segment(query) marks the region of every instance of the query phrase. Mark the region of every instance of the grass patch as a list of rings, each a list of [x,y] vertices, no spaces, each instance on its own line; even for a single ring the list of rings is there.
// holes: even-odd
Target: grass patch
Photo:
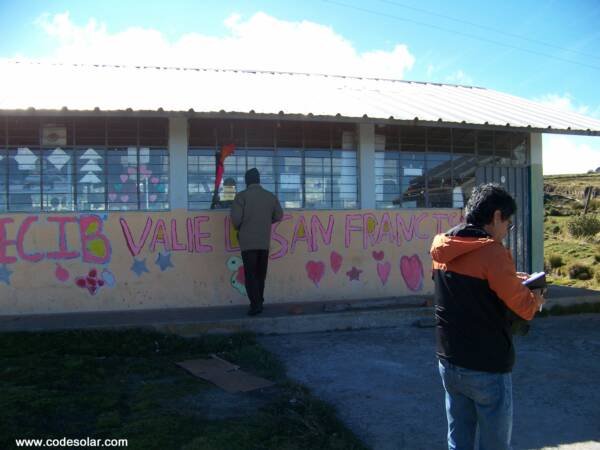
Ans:
[[[0,448],[4,449],[15,448],[14,438],[123,438],[129,441],[128,448],[150,450],[180,449],[283,449],[328,448],[363,449],[362,444],[340,424],[331,408],[312,397],[305,388],[287,383],[282,364],[257,344],[252,334],[187,338],[141,330],[120,331],[75,331],[36,333],[8,333],[0,335]],[[267,391],[266,397],[251,413],[217,419],[208,416],[212,404],[202,400],[207,393],[221,393],[220,389],[188,374],[173,363],[186,359],[208,357],[212,352],[239,365],[244,369],[277,382],[277,387]],[[228,393],[233,414],[237,412],[236,396]],[[246,402],[254,393],[240,394]]]

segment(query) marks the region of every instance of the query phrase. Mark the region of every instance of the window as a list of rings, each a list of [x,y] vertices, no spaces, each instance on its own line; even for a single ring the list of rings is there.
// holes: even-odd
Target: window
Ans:
[[[57,211],[146,210],[164,210],[169,208],[168,195],[169,178],[168,135],[168,119],[79,118],[72,120],[61,118],[7,118],[1,124],[4,149],[0,148],[0,209],[4,211]],[[56,145],[48,145],[47,130],[59,130],[53,138],[59,140]]]
[[[377,208],[409,207],[454,208],[464,207],[476,182],[477,167],[491,165],[525,165],[527,161],[528,141],[526,133],[466,129],[434,128],[398,126],[380,126],[376,129],[375,148],[375,174],[376,204]]]
[[[231,178],[230,185],[234,183],[237,191],[245,189],[244,174],[251,167],[259,168],[263,187],[277,195],[284,208],[335,209],[358,208],[357,158],[354,135],[354,126],[320,123],[258,121],[224,121],[199,119],[190,121],[188,160],[188,204],[191,209],[207,209],[211,207],[214,187],[216,162],[215,155],[224,144],[236,143],[236,153],[225,160],[223,185],[219,186],[219,199],[223,194],[225,181]],[[222,202],[220,206],[228,207],[229,203]]]

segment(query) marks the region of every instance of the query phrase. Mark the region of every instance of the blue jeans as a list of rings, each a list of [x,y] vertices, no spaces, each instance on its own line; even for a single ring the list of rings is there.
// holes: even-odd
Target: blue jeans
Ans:
[[[445,401],[448,426],[448,449],[453,450],[469,450],[479,448],[479,450],[506,450],[510,449],[513,413],[512,402],[512,384],[511,373],[493,373],[476,371],[460,367],[439,359],[439,369],[445,391]]]

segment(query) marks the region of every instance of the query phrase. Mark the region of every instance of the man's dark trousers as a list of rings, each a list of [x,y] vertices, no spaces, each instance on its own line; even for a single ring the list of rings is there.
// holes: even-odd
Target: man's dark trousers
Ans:
[[[247,250],[241,252],[244,267],[245,281],[245,286],[247,294],[253,309],[261,309],[264,302],[264,290],[268,264],[268,260],[269,250]]]

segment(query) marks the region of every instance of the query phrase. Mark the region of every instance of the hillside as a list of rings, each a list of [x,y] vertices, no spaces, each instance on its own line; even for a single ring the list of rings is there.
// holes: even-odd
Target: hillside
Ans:
[[[545,214],[544,251],[546,271],[552,275],[548,278],[555,284],[583,287],[600,290],[600,173],[594,174],[544,176],[544,200]],[[594,188],[586,217],[582,218],[585,200],[585,192],[588,187]],[[588,231],[584,235],[574,236],[573,232],[577,233],[577,224],[582,225],[584,231]]]

